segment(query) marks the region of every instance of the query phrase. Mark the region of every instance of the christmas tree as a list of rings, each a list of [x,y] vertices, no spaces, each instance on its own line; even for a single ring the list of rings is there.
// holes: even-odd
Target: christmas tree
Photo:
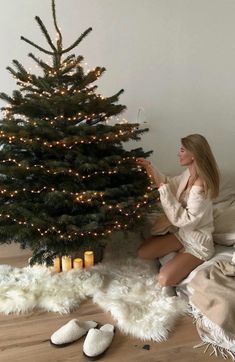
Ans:
[[[2,108],[4,116],[0,126],[1,153],[0,158],[0,177],[1,181],[0,198],[0,243],[18,242],[22,248],[30,248],[33,253],[31,264],[37,262],[51,264],[55,255],[69,255],[85,243],[91,243],[107,238],[115,231],[133,229],[144,217],[150,204],[151,187],[148,177],[136,164],[136,157],[147,157],[152,152],[144,152],[141,147],[128,151],[123,148],[123,142],[141,139],[140,135],[149,129],[139,129],[139,124],[112,121],[127,108],[117,103],[123,90],[110,97],[104,97],[97,92],[97,85],[93,84],[106,71],[102,66],[86,72],[83,65],[83,57],[71,53],[90,32],[91,28],[82,33],[71,46],[64,47],[61,31],[58,26],[56,17],[55,0],[52,0],[52,11],[57,40],[53,42],[43,21],[37,15],[35,18],[49,46],[49,51],[24,37],[20,38],[42,53],[50,56],[51,62],[45,61],[31,53],[29,55],[40,69],[41,75],[32,74],[18,60],[13,60],[14,67],[7,68],[16,80],[18,87],[11,96],[1,92],[0,98],[7,102],[7,106]]]

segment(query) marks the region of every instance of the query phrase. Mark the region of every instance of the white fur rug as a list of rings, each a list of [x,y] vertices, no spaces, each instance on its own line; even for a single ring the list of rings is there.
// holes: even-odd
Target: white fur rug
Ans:
[[[34,267],[16,268],[6,265],[0,266],[0,312],[7,313],[25,313],[39,307],[44,310],[62,313],[68,313],[77,308],[82,301],[90,296],[103,309],[110,312],[117,322],[117,326],[125,333],[144,340],[162,341],[167,339],[169,333],[173,328],[178,317],[187,312],[187,303],[179,297],[166,298],[161,296],[159,287],[156,281],[157,268],[154,262],[149,262],[138,259],[135,254],[139,241],[136,234],[129,234],[127,241],[122,234],[117,234],[113,241],[108,244],[103,262],[88,270],[77,270],[56,274],[43,267]]]

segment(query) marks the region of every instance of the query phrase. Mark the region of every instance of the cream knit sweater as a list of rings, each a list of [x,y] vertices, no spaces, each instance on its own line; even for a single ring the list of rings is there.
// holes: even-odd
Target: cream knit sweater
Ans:
[[[190,190],[184,203],[180,202],[180,197],[186,186],[190,175],[188,169],[180,175],[172,178],[166,177],[155,169],[155,176],[159,182],[165,183],[159,187],[160,199],[162,207],[167,218],[171,224],[177,227],[175,234],[184,246],[185,252],[189,253],[203,260],[209,260],[214,254],[214,245],[212,235],[214,229],[213,218],[213,213],[212,202],[210,198],[206,197],[202,187],[194,185]]]

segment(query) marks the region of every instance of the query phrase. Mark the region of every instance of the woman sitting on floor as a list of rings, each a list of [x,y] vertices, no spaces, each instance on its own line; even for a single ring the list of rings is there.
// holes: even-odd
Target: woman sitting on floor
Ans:
[[[219,171],[214,157],[210,147],[206,139],[201,135],[197,134],[193,134],[181,139],[181,146],[178,154],[181,166],[187,166],[187,168],[181,175],[171,178],[166,177],[154,168],[151,163],[143,158],[138,158],[137,163],[145,168],[147,173],[159,190],[161,204],[164,211],[165,215],[156,221],[155,231],[158,225],[168,224],[168,231],[162,236],[155,232],[156,236],[152,236],[143,242],[138,251],[139,257],[146,259],[153,259],[162,257],[172,252],[176,252],[176,255],[161,268],[158,277],[159,284],[163,287],[176,285],[184,279],[192,270],[205,261],[210,259],[214,254],[214,245],[212,235],[214,229],[213,218],[212,199],[218,195],[219,189]]]

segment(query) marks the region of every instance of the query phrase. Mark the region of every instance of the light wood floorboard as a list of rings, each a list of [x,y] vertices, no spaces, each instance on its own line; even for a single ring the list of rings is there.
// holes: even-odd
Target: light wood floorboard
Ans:
[[[82,353],[82,346],[85,337],[65,348],[56,348],[50,345],[49,340],[52,333],[62,325],[72,318],[79,318],[83,320],[91,319],[97,321],[102,324],[109,323],[115,324],[109,313],[103,312],[97,305],[93,304],[91,300],[87,300],[80,306],[78,310],[68,315],[61,315],[57,313],[50,313],[38,311],[25,315],[8,315],[0,314],[0,362],[81,362],[86,360]],[[150,341],[142,341],[125,335],[117,329],[115,335],[112,345],[103,357],[102,361],[113,362],[186,362],[195,361],[199,362],[208,361],[214,361],[221,362],[225,360],[221,358],[211,357],[207,354],[203,354],[203,349],[194,349],[193,346],[201,342],[190,317],[184,317],[179,320],[174,331],[170,333],[169,339],[165,342],[158,343]],[[0,264],[8,264],[19,267],[27,265],[27,261],[30,256],[29,252],[20,250],[16,245],[2,245],[0,248]],[[149,350],[142,348],[146,345],[149,345]]]

